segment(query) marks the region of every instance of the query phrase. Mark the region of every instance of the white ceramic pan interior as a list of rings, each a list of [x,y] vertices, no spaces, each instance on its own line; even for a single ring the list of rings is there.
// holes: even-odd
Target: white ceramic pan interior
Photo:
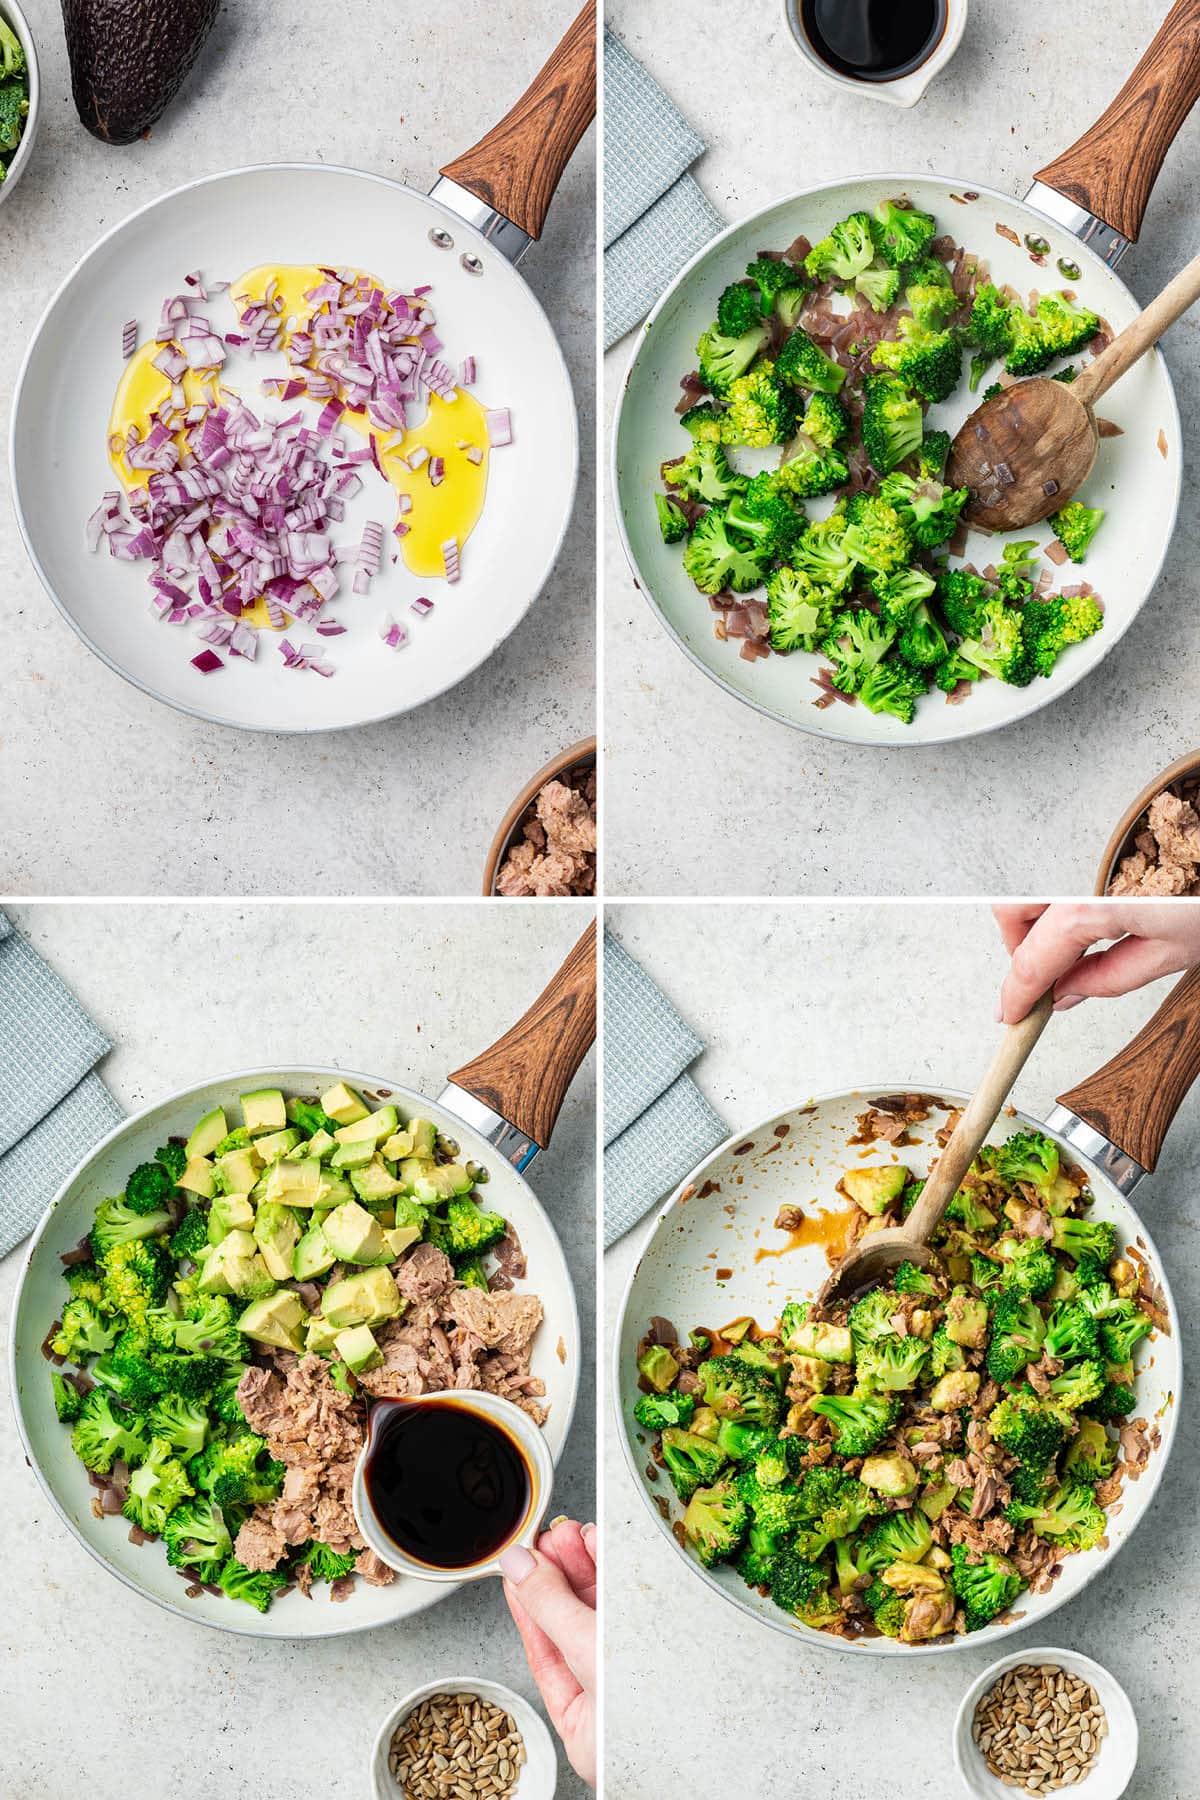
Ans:
[[[693,1172],[660,1212],[626,1290],[614,1350],[619,1433],[630,1470],[661,1536],[663,1559],[673,1559],[679,1580],[701,1580],[745,1615],[804,1644],[853,1655],[935,1656],[999,1646],[1017,1629],[1039,1624],[1101,1572],[1135,1529],[1152,1501],[1172,1446],[1180,1394],[1181,1368],[1178,1318],[1158,1254],[1133,1208],[1101,1174],[1090,1169],[1095,1217],[1114,1221],[1121,1244],[1138,1246],[1166,1293],[1172,1334],[1155,1333],[1138,1347],[1137,1413],[1158,1425],[1161,1440],[1140,1480],[1124,1483],[1120,1510],[1109,1515],[1109,1548],[1067,1556],[1057,1583],[1045,1594],[1022,1593],[1007,1621],[943,1643],[911,1646],[883,1637],[848,1641],[804,1627],[749,1587],[727,1566],[708,1572],[676,1540],[669,1526],[682,1513],[665,1477],[647,1480],[648,1440],[635,1421],[637,1344],[655,1314],[669,1319],[683,1339],[695,1327],[717,1327],[748,1314],[766,1326],[775,1323],[789,1298],[811,1298],[829,1272],[823,1244],[815,1240],[777,1256],[789,1239],[772,1225],[781,1204],[798,1204],[820,1227],[822,1214],[842,1213],[849,1203],[834,1190],[844,1170],[855,1165],[901,1162],[922,1176],[938,1151],[933,1135],[946,1121],[944,1110],[910,1129],[915,1144],[896,1149],[881,1140],[865,1147],[853,1144],[857,1118],[876,1096],[927,1090],[958,1106],[967,1095],[922,1083],[891,1082],[824,1097],[768,1120],[743,1136],[732,1138]],[[988,1141],[1001,1141],[1023,1126],[1044,1129],[1036,1118],[1003,1115]],[[1071,1161],[1082,1162],[1077,1151],[1066,1146]]]
[[[761,250],[784,250],[801,232],[815,243],[846,215],[903,193],[937,218],[938,227],[988,263],[992,278],[1024,292],[1068,288],[1119,332],[1140,310],[1119,278],[1078,239],[1017,200],[976,186],[925,176],[878,175],[830,185],[779,202],[719,236],[687,266],[652,312],[637,343],[620,400],[614,443],[614,489],[622,538],[636,579],[670,634],[690,658],[732,695],[785,724],[848,742],[913,746],[967,737],[1012,723],[1054,700],[1094,668],[1128,629],[1155,582],[1165,556],[1179,503],[1182,444],[1178,412],[1165,364],[1157,350],[1144,358],[1103,398],[1098,411],[1124,433],[1101,442],[1095,468],[1078,497],[1109,512],[1082,569],[1050,567],[1056,587],[1086,575],[1105,603],[1103,631],[1065,653],[1052,674],[1021,690],[992,679],[975,684],[964,703],[952,705],[936,690],[920,703],[912,725],[841,702],[819,710],[813,681],[822,659],[805,651],[744,662],[737,643],[715,638],[713,611],[682,570],[681,547],[662,543],[653,500],[661,463],[681,454],[689,441],[675,414],[681,378],[696,367],[696,340],[714,319],[719,294]],[[1054,541],[1048,524],[1020,533],[970,537],[963,559],[981,568],[999,560],[1004,543],[1033,535],[1041,545]],[[928,411],[929,428],[955,431],[978,401],[967,392],[965,379],[951,400]],[[1035,264],[1023,240],[1031,232],[1050,242],[1043,266]],[[1059,257],[1080,267],[1079,279],[1067,279],[1056,270]],[[831,509],[833,498],[808,504],[814,517]]]
[[[88,1231],[99,1199],[122,1190],[129,1172],[173,1134],[187,1134],[204,1111],[221,1104],[236,1118],[238,1095],[262,1086],[279,1086],[287,1093],[313,1098],[343,1079],[373,1099],[395,1098],[403,1114],[427,1117],[490,1171],[487,1202],[513,1223],[528,1258],[528,1276],[516,1286],[541,1296],[546,1316],[534,1341],[531,1369],[546,1385],[549,1416],[544,1430],[549,1449],[557,1463],[570,1429],[579,1376],[581,1348],[574,1290],[558,1238],[527,1182],[455,1114],[396,1083],[315,1064],[309,1068],[261,1069],[221,1077],[174,1094],[121,1124],[102,1141],[59,1192],[30,1244],[14,1305],[11,1342],[12,1386],[18,1424],[28,1460],[61,1519],[94,1557],[137,1593],[183,1617],[244,1635],[288,1639],[343,1635],[402,1620],[456,1591],[456,1585],[399,1578],[388,1587],[374,1588],[359,1580],[348,1600],[334,1605],[320,1585],[309,1601],[294,1589],[261,1615],[248,1605],[204,1594],[190,1600],[180,1577],[169,1567],[161,1544],[132,1545],[122,1517],[96,1519],[90,1505],[95,1494],[54,1411],[48,1363],[39,1349],[51,1322],[60,1315],[65,1294],[60,1257]]]
[[[11,433],[12,483],[18,521],[40,579],[68,622],[110,667],[156,698],[215,722],[258,730],[307,732],[354,726],[406,711],[453,687],[479,666],[518,624],[551,572],[571,511],[577,470],[577,421],[569,377],[550,323],[520,275],[481,235],[432,199],[386,179],[331,165],[277,165],[233,170],[184,186],[136,212],[103,237],[68,276],[38,326],[17,383]],[[162,303],[198,267],[209,280],[228,279],[271,262],[357,267],[405,290],[427,283],[450,365],[474,354],[479,372],[473,392],[489,406],[511,408],[514,443],[491,453],[486,508],[462,551],[462,578],[455,586],[411,575],[394,553],[395,492],[370,468],[333,542],[357,543],[366,519],[384,524],[384,566],[366,596],[353,596],[346,573],[340,598],[325,610],[350,629],[325,645],[337,671],[332,678],[286,668],[268,632],[254,664],[234,657],[210,676],[193,669],[190,658],[203,648],[192,625],[169,626],[150,612],[147,563],[123,563],[85,549],[84,525],[104,491],[114,486],[105,446],[113,396],[120,375],[122,323],[139,320],[142,342],[157,328]],[[255,389],[244,397],[262,415],[284,417],[299,404],[315,424],[317,404],[266,399]],[[379,623],[389,613],[411,632],[408,646],[392,652],[379,639]],[[254,382],[284,370],[280,356],[253,359]],[[412,600],[423,593],[436,603],[427,618],[410,613]],[[466,269],[463,256],[479,259],[480,273]],[[433,230],[449,237],[446,248],[432,242]]]

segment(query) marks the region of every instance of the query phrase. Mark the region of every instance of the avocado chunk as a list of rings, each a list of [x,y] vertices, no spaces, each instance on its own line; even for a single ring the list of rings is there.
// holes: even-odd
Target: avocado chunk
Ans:
[[[436,1205],[443,1200],[465,1196],[471,1191],[473,1184],[464,1166],[454,1163],[440,1165],[420,1159],[404,1159],[399,1172],[402,1181],[423,1204]]]
[[[357,1093],[346,1084],[338,1082],[322,1096],[320,1104],[325,1114],[341,1127],[366,1117],[369,1110]]]
[[[929,1486],[922,1494],[917,1503],[920,1509],[931,1522],[936,1522],[954,1499],[958,1489],[950,1482],[941,1482]]]
[[[305,1345],[306,1351],[330,1357],[334,1352],[337,1336],[342,1328],[334,1325],[317,1313],[308,1316]]]
[[[372,1325],[400,1315],[406,1304],[399,1292],[394,1279],[386,1267],[381,1266],[362,1270],[329,1285],[322,1294],[321,1311],[329,1323],[340,1328],[363,1324]]]
[[[301,1237],[301,1230],[295,1214],[291,1209],[277,1202],[265,1202],[258,1208],[253,1227],[253,1235],[270,1274],[278,1281],[291,1280],[293,1273],[293,1255]]]
[[[264,1165],[269,1164],[290,1153],[300,1145],[302,1140],[299,1131],[292,1126],[282,1130],[259,1137],[254,1141],[253,1150]]]
[[[391,1228],[384,1228],[383,1235],[387,1250],[387,1261],[394,1261],[407,1249],[420,1240],[422,1233],[421,1227],[410,1225],[398,1225]]]
[[[244,1124],[253,1135],[268,1132],[274,1133],[285,1128],[288,1122],[284,1096],[279,1089],[264,1089],[241,1095]]]
[[[342,1329],[336,1334],[335,1345],[338,1356],[354,1374],[358,1374],[380,1365],[385,1360],[369,1325],[363,1325]]]
[[[297,1161],[305,1159],[326,1160],[336,1146],[335,1141],[330,1133],[321,1128],[310,1139],[301,1141],[292,1149],[287,1152],[288,1160]]]
[[[858,1476],[863,1485],[890,1498],[903,1498],[914,1492],[918,1483],[917,1471],[911,1460],[900,1451],[884,1455],[869,1456],[863,1462]]]
[[[247,1147],[225,1152],[217,1157],[214,1165],[218,1188],[221,1192],[235,1194],[248,1194],[255,1186],[262,1172],[263,1163],[255,1148]]]
[[[215,1176],[213,1164],[203,1157],[190,1158],[176,1185],[205,1198],[211,1198],[215,1190]]]
[[[281,1160],[273,1163],[267,1173],[265,1196],[267,1200],[295,1207],[310,1208],[317,1204],[325,1181],[323,1166],[317,1161],[307,1159],[296,1162]]]
[[[340,1260],[360,1264],[378,1263],[385,1258],[387,1251],[382,1229],[376,1219],[356,1201],[349,1201],[335,1208],[325,1218],[322,1228],[329,1247]]]
[[[299,1240],[294,1249],[292,1261],[292,1276],[298,1280],[310,1280],[326,1272],[338,1259],[330,1248],[320,1225],[313,1223]]]
[[[298,1294],[288,1289],[280,1289],[273,1294],[248,1306],[239,1317],[238,1326],[242,1333],[258,1342],[302,1354],[305,1347],[305,1327],[308,1315]]]
[[[408,1122],[407,1132],[412,1142],[412,1147],[408,1154],[419,1158],[430,1159],[434,1158],[437,1134],[436,1128],[432,1121],[415,1118]]]
[[[379,1146],[383,1154],[389,1161],[397,1162],[414,1154],[413,1136],[410,1130],[400,1129]]]
[[[833,1376],[834,1364],[818,1357],[801,1355],[793,1358],[792,1365],[795,1380],[801,1385],[815,1392],[824,1392]]]
[[[650,1345],[638,1359],[638,1372],[654,1391],[664,1394],[672,1387],[680,1371],[680,1364],[665,1345]]]
[[[249,1232],[234,1229],[219,1244],[210,1248],[204,1259],[198,1278],[198,1288],[203,1292],[258,1299],[271,1291],[275,1284],[257,1250],[254,1239]]]
[[[366,1166],[374,1159],[376,1152],[374,1142],[368,1138],[337,1144],[329,1159],[330,1169],[347,1171]]]
[[[189,1162],[196,1158],[211,1156],[228,1132],[226,1115],[220,1107],[208,1111],[198,1122],[187,1142],[186,1153]]]
[[[208,1213],[208,1240],[211,1245],[219,1245],[231,1231],[251,1233],[254,1222],[254,1209],[247,1195],[231,1193],[217,1196],[213,1201]],[[248,1253],[253,1256],[253,1245]]]
[[[853,1336],[848,1328],[817,1322],[804,1322],[787,1337],[788,1348],[804,1356],[815,1357],[827,1362],[846,1364],[854,1362]]]
[[[949,1297],[946,1308],[945,1324],[947,1335],[952,1341],[964,1347],[981,1348],[987,1341],[988,1315],[986,1302],[957,1287]]]
[[[334,1134],[338,1142],[343,1144],[365,1140],[377,1145],[398,1130],[398,1115],[394,1105],[387,1105],[367,1114],[363,1117],[341,1126]]]
[[[364,1203],[371,1204],[403,1194],[404,1184],[391,1176],[381,1158],[377,1157],[364,1168],[352,1171],[349,1178],[354,1192]]]
[[[868,1215],[874,1217],[884,1213],[893,1200],[900,1195],[910,1178],[910,1172],[903,1165],[888,1165],[847,1170],[843,1176],[841,1185],[848,1196]]]
[[[977,1371],[965,1369],[946,1373],[935,1384],[929,1396],[929,1405],[936,1410],[946,1412],[959,1410],[976,1399],[980,1386],[980,1376]]]

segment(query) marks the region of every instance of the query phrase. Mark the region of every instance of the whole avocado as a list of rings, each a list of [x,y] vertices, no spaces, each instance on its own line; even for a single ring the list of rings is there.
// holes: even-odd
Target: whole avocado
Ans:
[[[193,64],[217,16],[220,0],[61,0],[75,103],[81,121],[94,136],[111,145],[128,145],[146,134],[170,103]]]

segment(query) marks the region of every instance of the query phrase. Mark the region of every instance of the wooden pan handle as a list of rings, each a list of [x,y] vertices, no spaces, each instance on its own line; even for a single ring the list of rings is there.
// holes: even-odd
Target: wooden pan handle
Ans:
[[[1094,125],[1069,149],[1037,173],[1035,179],[1056,190],[1133,242],[1139,235],[1147,202],[1167,151],[1200,94],[1200,0],[1177,0],[1126,84]]]
[[[1186,1094],[1200,1075],[1200,966],[1183,975],[1158,1010],[1127,1046],[1087,1080],[1059,1096],[1059,1103],[1094,1128],[1147,1171],[1153,1171],[1167,1133]]]
[[[1161,292],[1093,361],[1085,365],[1072,385],[1072,393],[1085,405],[1093,405],[1121,375],[1156,342],[1169,327],[1200,298],[1200,258],[1198,254]]]
[[[439,171],[537,239],[541,234],[549,206],[567,163],[596,113],[596,0],[590,0],[524,94],[498,124],[467,151]]]
[[[450,1081],[485,1104],[543,1149],[549,1142],[565,1094],[596,1034],[596,924],[594,918],[539,998],[496,1043],[449,1076]]]
[[[909,1216],[905,1221],[904,1231],[927,1243],[971,1165],[1053,1012],[1053,993],[1045,994],[1025,1018],[1006,1029],[988,1068],[964,1110]]]

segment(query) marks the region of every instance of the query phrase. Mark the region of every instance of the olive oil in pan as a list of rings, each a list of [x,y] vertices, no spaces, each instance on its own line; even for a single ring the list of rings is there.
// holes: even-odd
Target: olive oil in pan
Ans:
[[[836,72],[854,79],[878,82],[894,79],[919,67],[933,51],[941,37],[946,23],[946,0],[801,0],[801,24],[816,54]]]
[[[409,1403],[385,1403],[386,1414],[372,1431],[364,1472],[366,1490],[383,1532],[408,1556],[433,1568],[462,1569],[490,1560],[515,1536],[527,1515],[532,1491],[532,1475],[519,1445],[502,1427],[467,1404],[438,1400],[420,1400]]]

